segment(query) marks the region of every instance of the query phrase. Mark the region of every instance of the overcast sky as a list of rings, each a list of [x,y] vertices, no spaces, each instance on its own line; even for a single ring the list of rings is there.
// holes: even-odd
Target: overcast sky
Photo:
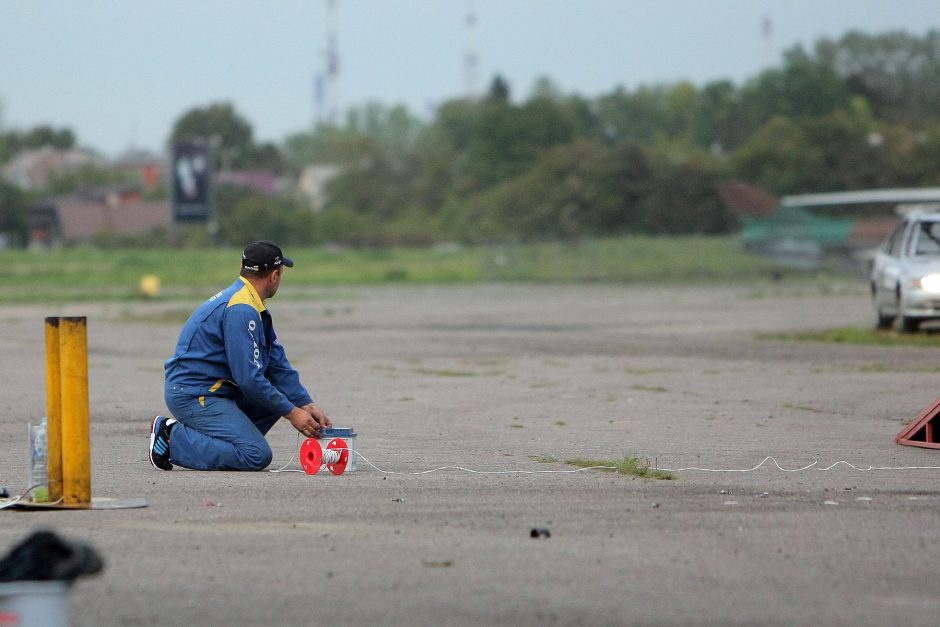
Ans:
[[[874,34],[902,28],[921,37],[930,29],[940,29],[940,0],[336,0],[336,28],[340,67],[337,84],[340,109],[374,100],[388,105],[403,103],[415,114],[425,116],[435,105],[466,93],[464,58],[468,45],[467,13],[472,8],[477,17],[475,38],[480,89],[498,72],[508,79],[515,99],[527,97],[538,76],[549,76],[563,92],[593,97],[617,88],[689,80],[698,85],[724,77],[739,84],[770,64],[778,64],[781,52],[799,43],[809,48],[820,36],[837,37],[852,29]],[[316,116],[314,76],[324,71],[327,42],[327,0],[0,0],[0,130],[25,129],[40,123],[71,127],[82,144],[113,156],[130,147],[161,151],[176,119],[190,108],[229,101],[254,127],[256,140],[281,141],[289,134],[309,129]],[[764,37],[764,18],[771,20],[771,38]]]

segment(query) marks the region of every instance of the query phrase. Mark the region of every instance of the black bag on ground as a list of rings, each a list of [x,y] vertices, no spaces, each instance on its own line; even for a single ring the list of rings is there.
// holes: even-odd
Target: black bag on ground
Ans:
[[[19,581],[63,581],[72,582],[79,577],[99,573],[103,568],[103,560],[94,548],[85,543],[65,540],[50,531],[41,530],[35,532],[14,548],[0,562],[0,583]]]

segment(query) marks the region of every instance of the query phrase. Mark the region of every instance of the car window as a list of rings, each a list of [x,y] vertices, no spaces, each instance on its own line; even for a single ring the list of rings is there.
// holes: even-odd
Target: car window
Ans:
[[[888,242],[886,242],[887,248],[887,253],[892,256],[898,256],[901,249],[901,244],[904,239],[903,234],[908,224],[906,221],[902,221],[895,229],[891,235]]]
[[[895,243],[899,240],[906,223],[902,221],[902,222],[895,226],[895,227],[890,234],[885,240],[881,247],[882,251],[888,254],[893,254],[892,250],[895,248]]]
[[[909,227],[905,232],[903,239],[899,247],[898,256],[910,254],[912,247],[912,242],[916,237],[920,222],[914,221],[909,223]]]
[[[915,242],[913,250],[915,255],[940,255],[940,222],[930,221],[924,221],[919,223],[917,230],[916,228]]]

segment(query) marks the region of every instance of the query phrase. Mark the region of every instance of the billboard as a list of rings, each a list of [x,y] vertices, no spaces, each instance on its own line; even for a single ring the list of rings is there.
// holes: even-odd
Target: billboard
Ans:
[[[173,212],[174,222],[208,222],[211,214],[211,166],[209,146],[206,141],[178,141],[174,146],[172,167],[173,185]]]

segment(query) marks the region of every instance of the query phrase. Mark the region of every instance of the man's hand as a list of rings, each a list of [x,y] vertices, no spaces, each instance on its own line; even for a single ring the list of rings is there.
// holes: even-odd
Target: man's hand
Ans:
[[[321,438],[321,424],[308,409],[300,407],[296,407],[285,417],[296,430],[306,437]]]
[[[325,428],[332,427],[332,422],[322,410],[312,403],[300,407],[309,412],[318,423],[321,428]]]

